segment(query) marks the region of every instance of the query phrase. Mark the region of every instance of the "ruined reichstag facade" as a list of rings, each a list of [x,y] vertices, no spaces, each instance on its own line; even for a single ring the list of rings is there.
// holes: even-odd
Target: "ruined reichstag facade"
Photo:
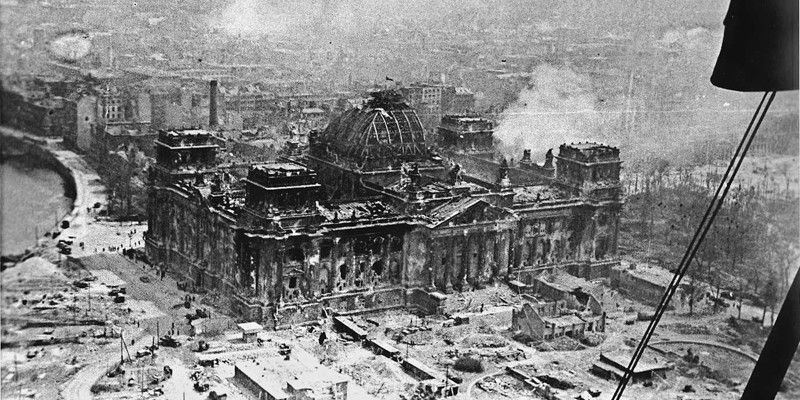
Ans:
[[[438,143],[430,142],[415,111],[393,92],[378,92],[360,108],[351,109],[332,121],[323,132],[311,133],[309,154],[301,158],[244,166],[226,165],[217,160],[218,145],[214,136],[203,130],[161,131],[156,142],[157,162],[151,169],[146,247],[150,261],[177,274],[195,289],[219,292],[238,316],[275,328],[319,319],[327,310],[343,314],[403,307],[424,314],[440,313],[446,294],[499,282],[529,283],[541,271],[559,267],[571,274],[590,279],[605,276],[616,260],[619,213],[622,202],[619,175],[621,164],[617,148],[591,143],[561,145],[556,156],[549,152],[543,165],[532,163],[528,152],[513,166],[486,153],[491,124],[478,117],[447,116],[443,121]]]

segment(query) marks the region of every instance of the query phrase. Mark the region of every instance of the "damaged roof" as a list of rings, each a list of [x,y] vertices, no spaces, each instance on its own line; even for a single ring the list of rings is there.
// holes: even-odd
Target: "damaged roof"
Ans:
[[[351,109],[332,119],[320,136],[320,140],[326,142],[331,150],[340,156],[344,156],[359,162],[366,162],[370,160],[385,158],[400,158],[406,160],[428,160],[428,153],[426,139],[423,126],[415,110],[408,106],[402,98],[372,98],[364,107]]]
[[[358,201],[356,202],[340,203],[326,206],[318,205],[318,211],[326,220],[331,221],[350,219],[370,219],[378,217],[389,217],[400,216],[400,213],[390,205],[379,201]]]
[[[478,198],[467,197],[446,203],[432,210],[429,215],[434,221],[441,223],[455,216],[473,206],[484,201]]]
[[[514,203],[526,203],[551,200],[557,200],[565,197],[559,190],[548,185],[536,185],[532,186],[527,186],[514,188]]]
[[[574,276],[560,270],[554,270],[553,274],[544,274],[538,278],[541,280],[547,282],[553,286],[568,292],[572,292],[579,290],[588,293],[595,289],[597,285],[582,278]]]
[[[494,217],[489,219],[497,221],[507,219],[515,218],[515,215],[511,212],[499,207],[497,207],[486,201],[480,198],[474,197],[466,197],[450,201],[433,209],[427,214],[432,223],[429,226],[433,227],[438,226],[454,218],[459,215],[467,214],[472,209],[477,206],[483,206],[484,210],[489,210],[502,215],[506,218],[500,218]]]

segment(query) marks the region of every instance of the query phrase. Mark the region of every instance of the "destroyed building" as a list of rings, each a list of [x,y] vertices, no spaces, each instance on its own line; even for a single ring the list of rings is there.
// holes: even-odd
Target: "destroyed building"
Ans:
[[[672,272],[662,268],[646,264],[638,264],[622,263],[612,268],[609,277],[611,287],[636,300],[648,305],[657,306],[663,294],[669,286],[674,276]],[[706,290],[704,284],[692,282],[681,282],[675,290],[676,297],[666,306],[672,310],[675,306],[687,302],[689,297],[695,296],[699,297]]]
[[[535,170],[509,167],[507,162],[482,159],[481,170],[463,168],[457,159],[442,156],[428,139],[416,113],[396,92],[376,92],[368,102],[333,119],[324,131],[311,134],[309,154],[303,158],[251,165],[243,178],[219,165],[213,135],[203,130],[161,131],[156,141],[157,163],[151,169],[146,247],[150,261],[181,276],[196,288],[224,293],[237,315],[273,328],[315,320],[324,315],[323,309],[341,313],[404,308],[427,314],[437,313],[447,293],[515,280],[530,284],[543,268],[558,268],[587,279],[607,276],[616,261],[619,212],[622,202],[619,181],[620,163],[618,149],[599,144],[586,143],[561,146],[552,170],[533,164]]]
[[[299,361],[282,357],[269,357],[258,361],[243,361],[235,364],[233,382],[259,399],[282,400],[315,400],[319,399],[344,400],[348,399],[348,388],[349,378],[322,365],[314,366],[314,370],[309,370]]]
[[[535,278],[530,286],[517,281],[510,282],[511,286],[521,292],[524,300],[520,306],[516,306],[512,313],[512,331],[532,340],[548,340],[563,336],[581,338],[588,331],[605,332],[606,315],[596,294],[601,291],[592,283],[581,278],[570,275],[558,269],[552,269]]]

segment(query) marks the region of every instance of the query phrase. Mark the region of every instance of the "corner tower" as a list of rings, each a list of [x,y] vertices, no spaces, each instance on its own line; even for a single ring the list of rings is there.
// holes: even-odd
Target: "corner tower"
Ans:
[[[620,173],[622,163],[619,157],[619,152],[617,148],[602,144],[589,142],[573,144],[562,144],[559,148],[559,153],[556,157],[556,164],[555,183],[574,195],[583,197],[591,201],[619,200],[621,196]]]
[[[216,171],[216,157],[219,146],[215,143],[212,135],[206,130],[163,130],[159,131],[158,137],[155,141],[156,153],[156,162],[151,172],[151,177],[157,181],[167,183],[197,176]]]
[[[580,245],[581,258],[602,263],[593,266],[601,270],[586,273],[590,276],[608,276],[608,264],[603,264],[602,261],[617,260],[617,243],[619,231],[619,218],[623,201],[622,190],[619,178],[622,163],[617,148],[597,143],[561,144],[556,160],[555,186],[580,199],[583,205],[576,210],[575,229],[582,231]]]

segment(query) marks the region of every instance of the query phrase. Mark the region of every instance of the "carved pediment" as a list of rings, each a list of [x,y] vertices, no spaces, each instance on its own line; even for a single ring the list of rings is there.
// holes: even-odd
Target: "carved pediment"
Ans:
[[[513,218],[514,214],[509,211],[495,206],[481,199],[468,198],[451,203],[446,204],[432,211],[432,217],[435,219],[434,226],[451,225],[461,225],[487,222],[504,221]]]

